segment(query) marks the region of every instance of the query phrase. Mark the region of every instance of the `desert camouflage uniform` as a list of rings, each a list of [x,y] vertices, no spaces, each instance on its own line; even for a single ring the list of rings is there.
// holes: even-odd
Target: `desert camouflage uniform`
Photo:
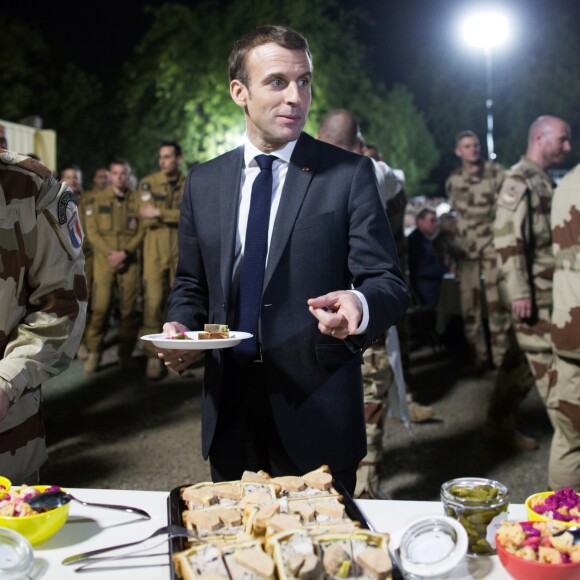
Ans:
[[[357,481],[354,498],[375,498],[380,487],[381,470],[383,461],[383,445],[384,423],[388,409],[388,393],[393,383],[393,372],[390,366],[384,342],[380,341],[377,345],[366,350],[363,356],[364,362],[362,369],[363,379],[364,404],[367,444],[367,453],[359,465],[357,472]]]
[[[479,172],[471,173],[460,167],[453,171],[446,182],[446,191],[449,202],[456,212],[457,234],[454,241],[457,266],[457,275],[460,285],[461,305],[465,336],[471,348],[476,364],[485,365],[488,360],[488,352],[483,324],[484,312],[487,311],[491,342],[492,360],[496,366],[500,366],[507,347],[505,340],[505,331],[509,326],[509,319],[500,307],[497,279],[497,261],[493,243],[492,225],[494,220],[497,194],[504,177],[504,168],[497,163],[483,162]]]
[[[554,356],[551,381],[554,386],[550,391],[547,403],[548,413],[554,428],[550,457],[549,484],[553,490],[571,486],[580,492],[580,164],[564,177],[556,190],[551,211],[553,248],[555,263],[553,295],[553,306],[551,335],[554,349]]]
[[[394,387],[394,374],[389,362],[386,346],[386,335],[364,353],[363,376],[363,386],[367,447],[367,453],[359,465],[357,472],[357,481],[354,498],[375,498],[379,495],[383,456],[384,421],[387,415],[389,390]],[[386,209],[402,271],[408,275],[406,239],[404,233],[404,216],[407,203],[405,191],[401,188],[397,194],[387,200]],[[402,320],[396,328],[401,329],[400,340],[401,359],[404,365],[408,360],[408,321]]]
[[[42,412],[41,383],[64,371],[74,358],[84,327],[87,293],[81,244],[83,237],[77,211],[77,197],[66,185],[54,179],[48,169],[36,161],[12,152],[0,150],[0,255],[2,264],[0,278],[0,389],[11,399],[8,414],[0,423],[0,473],[18,484],[34,478],[47,457]]]
[[[550,211],[553,192],[553,183],[547,174],[536,164],[524,157],[508,171],[499,194],[494,229],[494,243],[497,251],[500,271],[500,291],[502,302],[510,307],[513,300],[532,298],[534,312],[532,319],[524,321],[512,317],[512,322],[518,344],[524,351],[542,399],[547,400],[550,383],[549,372],[552,359],[552,345],[550,336],[552,300],[552,281],[554,269],[550,222]],[[530,383],[520,383],[522,390],[520,398],[524,398]]]
[[[177,236],[181,202],[185,184],[185,175],[181,174],[175,182],[169,182],[163,172],[158,172],[143,179],[138,186],[138,194],[142,202],[149,202],[162,211],[160,217],[143,220],[146,230],[143,245],[143,266],[144,306],[143,325],[140,334],[160,333],[166,319],[165,314],[167,297],[174,281],[178,257],[178,240]],[[149,356],[157,359],[157,354],[151,343],[147,343],[144,348]]]
[[[116,196],[111,185],[100,192],[91,207],[87,208],[85,215],[87,237],[94,248],[94,278],[91,297],[92,303],[91,319],[86,332],[86,345],[91,353],[101,353],[103,349],[104,336],[114,296],[114,289],[118,290],[118,299],[120,316],[119,329],[119,358],[122,363],[130,358],[137,339],[139,320],[136,308],[138,295],[140,290],[140,270],[137,253],[141,247],[145,231],[138,217],[138,198],[136,192],[128,191],[123,199]],[[108,252],[123,250],[127,253],[126,268],[119,273],[112,269],[107,260]]]

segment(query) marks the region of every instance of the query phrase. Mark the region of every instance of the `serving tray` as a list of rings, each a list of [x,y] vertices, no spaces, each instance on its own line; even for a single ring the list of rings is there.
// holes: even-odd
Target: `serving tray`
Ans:
[[[168,523],[174,525],[183,526],[182,513],[187,507],[181,497],[181,490],[193,484],[185,484],[172,489],[169,495],[167,503],[168,515]],[[337,492],[342,496],[346,514],[354,521],[359,522],[362,528],[375,531],[368,521],[367,521],[355,502],[339,480],[333,480],[333,485]],[[186,538],[173,538],[169,540],[169,551],[171,578],[173,580],[179,580],[174,567],[173,560],[173,554],[184,550],[188,548],[189,543]],[[393,580],[403,580],[403,577],[393,562]]]

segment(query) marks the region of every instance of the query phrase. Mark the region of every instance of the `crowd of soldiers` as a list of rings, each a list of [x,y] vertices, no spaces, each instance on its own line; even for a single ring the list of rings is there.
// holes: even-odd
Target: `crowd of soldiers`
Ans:
[[[159,332],[165,320],[165,303],[174,278],[177,262],[177,228],[185,178],[180,168],[183,161],[182,149],[178,143],[168,141],[161,144],[159,151],[159,171],[141,179],[136,187],[129,162],[121,158],[114,158],[107,168],[98,168],[93,179],[93,189],[83,192],[81,169],[74,166],[61,169],[61,177],[80,198],[80,212],[85,232],[84,250],[88,285],[90,289],[89,310],[83,342],[76,356],[85,360],[84,369],[91,374],[98,370],[105,344],[106,331],[112,319],[117,324],[118,340],[118,362],[122,369],[133,371],[136,367],[133,355],[138,336]],[[147,359],[146,376],[151,379],[161,379],[165,369],[155,351],[147,345],[145,349]]]
[[[498,164],[481,158],[478,138],[472,131],[457,134],[455,151],[462,165],[451,174],[446,183],[448,200],[456,213],[457,227],[455,246],[465,332],[475,362],[483,367],[487,357],[482,320],[486,311],[493,364],[498,369],[494,391],[488,412],[484,436],[519,450],[534,450],[538,445],[535,440],[518,432],[515,427],[518,408],[530,389],[536,385],[547,410],[554,432],[551,446],[548,477],[551,489],[580,486],[580,334],[575,326],[579,319],[580,293],[578,283],[580,234],[580,215],[577,208],[580,171],[577,167],[565,177],[557,188],[546,170],[563,163],[571,147],[569,125],[560,118],[544,114],[530,125],[526,152],[517,163],[507,170]]]
[[[570,127],[557,117],[541,116],[530,127],[527,153],[508,171],[498,163],[482,159],[478,135],[468,130],[456,136],[455,152],[462,164],[446,179],[446,194],[454,220],[454,229],[450,249],[459,286],[464,333],[476,373],[496,368],[496,382],[483,433],[486,438],[524,452],[538,448],[537,441],[516,430],[517,410],[531,388],[537,384],[555,431],[550,458],[549,482],[554,489],[567,485],[580,487],[580,403],[578,393],[580,341],[571,329],[580,317],[580,290],[573,284],[579,264],[577,231],[580,215],[568,209],[580,171],[576,168],[561,184],[562,193],[551,211],[554,185],[546,170],[563,162],[570,149]],[[85,372],[96,373],[103,353],[105,333],[113,312],[118,321],[119,363],[123,368],[135,369],[132,354],[139,335],[159,332],[165,320],[165,306],[177,263],[177,228],[185,178],[180,169],[183,160],[181,148],[174,142],[162,142],[159,152],[159,171],[132,185],[131,167],[124,159],[116,159],[95,173],[92,190],[81,192],[80,169],[67,166],[60,175],[81,198],[81,214],[86,235],[83,247],[90,295],[86,331],[77,356],[85,359]],[[389,362],[386,340],[366,353],[364,366],[368,453],[359,470],[357,497],[380,497],[383,424],[389,408],[388,395],[396,376]],[[385,164],[377,147],[366,146],[351,112],[340,110],[329,113],[321,126],[319,138],[372,157],[402,265],[408,271],[404,217],[407,204],[403,174]],[[409,330],[407,318],[398,326],[398,356],[407,371],[409,362]],[[154,350],[145,345],[148,379],[162,378],[166,370]],[[409,396],[403,420],[423,421],[432,417],[432,409],[415,404]]]

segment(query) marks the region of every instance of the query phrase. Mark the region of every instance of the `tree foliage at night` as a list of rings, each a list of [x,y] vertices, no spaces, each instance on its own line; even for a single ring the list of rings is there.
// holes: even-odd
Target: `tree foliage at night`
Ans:
[[[369,25],[383,26],[395,7],[382,7],[371,16],[343,8],[354,3],[337,0],[213,0],[191,2],[157,2],[157,7],[146,8],[149,24],[124,67],[91,74],[78,65],[75,46],[68,44],[66,31],[43,26],[39,19],[11,20],[8,11],[0,15],[0,49],[6,57],[0,64],[1,95],[0,118],[19,123],[23,117],[38,115],[58,136],[58,164],[78,162],[87,176],[117,153],[129,159],[140,175],[156,170],[158,143],[166,138],[181,141],[189,163],[206,160],[238,144],[244,131],[242,112],[230,101],[226,61],[233,41],[255,26],[267,23],[290,24],[309,39],[314,57],[313,103],[306,130],[315,136],[322,116],[333,108],[351,109],[359,119],[365,139],[379,146],[389,164],[406,171],[408,194],[441,193],[445,179],[457,162],[453,152],[453,135],[468,127],[480,134],[485,155],[485,60],[481,51],[470,51],[449,37],[451,9],[440,22],[408,18],[402,36],[410,35],[420,47],[421,62],[401,67],[400,84],[386,87],[368,54],[393,51],[391,62],[398,60],[396,39],[385,37],[381,46],[370,42]],[[529,8],[519,14],[521,34],[508,50],[493,52],[495,137],[498,160],[505,165],[513,164],[524,151],[528,126],[536,116],[547,113],[561,116],[571,123],[573,139],[580,129],[580,112],[576,106],[576,96],[580,90],[580,38],[566,12],[545,8],[543,0],[529,0]],[[566,164],[569,168],[580,160],[580,152],[574,148]],[[441,35],[434,40],[425,30],[437,25]],[[94,46],[94,60],[98,60],[99,46]],[[407,15],[422,16],[423,9]],[[55,48],[55,34],[61,43]]]
[[[0,118],[16,122],[28,116],[37,115],[43,119],[43,127],[57,130],[58,166],[74,162],[86,167],[97,167],[104,163],[102,156],[109,146],[112,139],[109,132],[113,130],[115,119],[111,114],[114,108],[104,100],[101,81],[88,74],[71,61],[61,67],[39,32],[33,32],[29,26],[17,21],[4,21],[0,14],[0,52],[11,57],[0,60],[0,82],[2,86],[2,98],[0,102]]]
[[[338,8],[334,0],[297,0],[291,3],[267,0],[240,0],[218,9],[215,2],[208,2],[194,10],[182,5],[165,5],[156,10],[154,23],[142,40],[127,68],[121,90],[127,109],[122,137],[129,157],[140,172],[154,168],[158,142],[169,138],[181,141],[189,162],[204,161],[239,144],[244,131],[243,113],[230,101],[227,59],[233,42],[248,30],[265,23],[274,22],[292,26],[308,38],[314,58],[313,102],[306,130],[315,136],[322,116],[333,108],[348,108],[357,115],[368,138],[380,144],[389,163],[406,170],[409,191],[419,192],[421,183],[438,161],[438,154],[423,117],[415,107],[409,91],[400,86],[390,92],[371,78],[363,49],[357,41],[353,25],[357,17]]]

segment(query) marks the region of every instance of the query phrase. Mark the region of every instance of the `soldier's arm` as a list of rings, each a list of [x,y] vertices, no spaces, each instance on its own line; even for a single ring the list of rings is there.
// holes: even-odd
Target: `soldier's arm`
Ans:
[[[160,208],[148,202],[149,203],[142,204],[139,209],[140,216],[147,219],[147,224],[157,224],[161,223],[175,225],[179,223],[180,209],[172,209]]]
[[[178,209],[168,209],[164,208],[160,210],[160,214],[158,219],[163,223],[173,225],[179,224],[180,210]]]
[[[494,235],[494,245],[498,255],[498,265],[505,283],[509,301],[531,300],[531,290],[528,276],[523,233],[527,214],[527,205],[525,201],[525,195],[527,188],[525,182],[508,177],[504,182],[499,195],[493,231]]]
[[[11,404],[15,402],[26,389],[33,388],[65,370],[73,359],[82,337],[86,313],[87,291],[84,273],[84,258],[80,248],[82,241],[82,229],[77,226],[76,204],[67,186],[51,178],[42,183],[37,199],[36,216],[30,215],[31,221],[36,219],[36,223],[22,223],[21,227],[35,243],[29,249],[29,266],[25,274],[25,284],[29,289],[23,318],[10,334],[3,358],[0,362],[0,388]],[[0,404],[0,412],[5,406],[6,398]]]

